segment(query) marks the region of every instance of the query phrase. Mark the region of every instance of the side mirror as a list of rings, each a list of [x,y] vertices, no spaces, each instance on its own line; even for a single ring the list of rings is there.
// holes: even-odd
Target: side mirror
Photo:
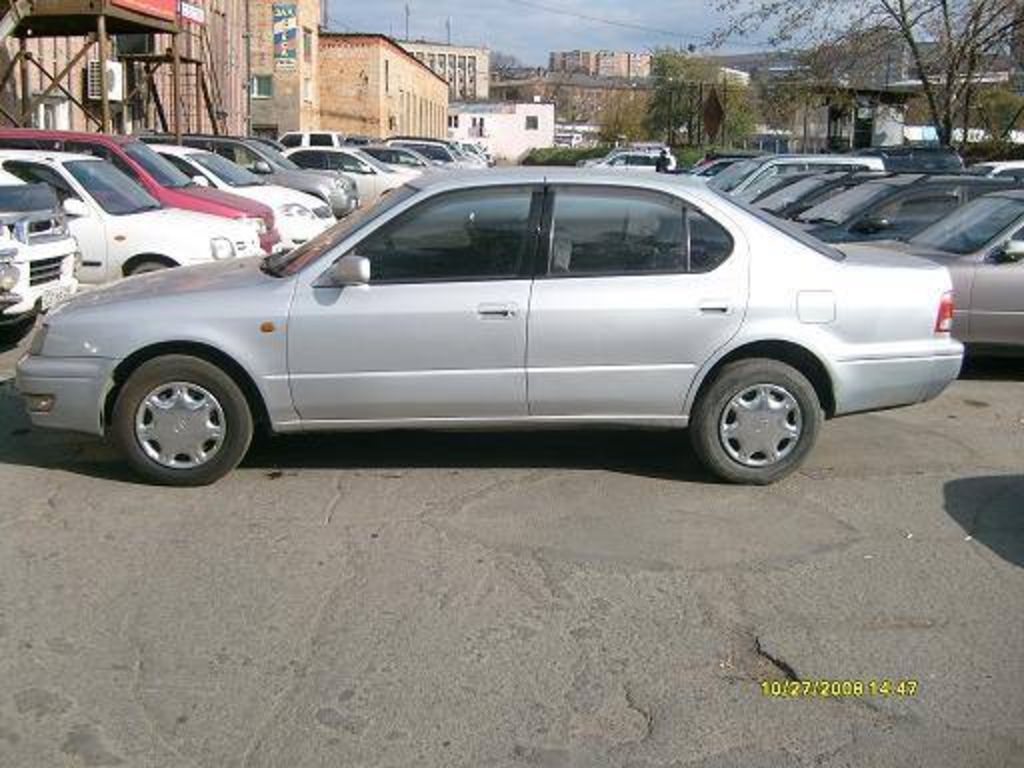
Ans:
[[[251,170],[255,173],[265,175],[273,173],[273,169],[267,161],[261,159],[256,161],[252,166]]]
[[[997,250],[995,255],[997,263],[1016,263],[1024,260],[1024,240],[1008,240],[1001,248]]]
[[[371,272],[371,265],[369,259],[354,254],[350,254],[343,257],[335,262],[327,272],[320,284],[321,286],[328,285],[333,287],[366,285],[370,282]]]
[[[851,227],[851,231],[862,234],[873,234],[889,228],[891,224],[889,220],[881,217],[875,217],[869,216],[857,222]]]
[[[204,176],[200,175],[195,175],[191,177],[192,182],[197,186],[204,187],[209,187],[210,183],[208,179]]]
[[[81,218],[90,216],[90,208],[82,201],[75,198],[67,198],[62,204],[62,208],[66,216],[73,218]]]

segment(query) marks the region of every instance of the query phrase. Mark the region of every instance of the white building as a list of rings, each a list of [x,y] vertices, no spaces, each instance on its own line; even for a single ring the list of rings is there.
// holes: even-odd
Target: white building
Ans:
[[[502,103],[481,103],[457,102],[449,105],[448,130],[449,138],[476,142],[486,147],[496,160],[517,161],[531,150],[537,148],[546,148],[554,146],[555,128],[555,104],[548,102]]]
[[[489,99],[490,57],[489,49],[482,47],[451,45],[420,40],[414,41],[403,40],[398,43],[412,55],[449,83],[451,101],[484,100]]]

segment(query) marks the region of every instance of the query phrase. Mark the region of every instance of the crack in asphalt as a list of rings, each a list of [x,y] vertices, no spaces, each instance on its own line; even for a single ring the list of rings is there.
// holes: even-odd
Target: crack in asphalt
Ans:
[[[800,679],[793,667],[785,660],[770,653],[763,647],[760,636],[754,635],[754,650],[757,656],[766,660],[782,673],[788,681],[796,681]]]
[[[643,707],[637,702],[632,687],[628,685],[624,685],[623,690],[626,703],[629,709],[636,712],[643,718],[645,725],[644,733],[636,743],[642,743],[652,737],[654,729],[654,724],[655,720],[653,712]]]

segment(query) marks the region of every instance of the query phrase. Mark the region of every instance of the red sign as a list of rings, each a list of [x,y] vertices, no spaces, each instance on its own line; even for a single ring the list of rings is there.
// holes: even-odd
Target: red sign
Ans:
[[[112,5],[151,17],[172,22],[176,20],[178,5],[177,0],[109,0]]]

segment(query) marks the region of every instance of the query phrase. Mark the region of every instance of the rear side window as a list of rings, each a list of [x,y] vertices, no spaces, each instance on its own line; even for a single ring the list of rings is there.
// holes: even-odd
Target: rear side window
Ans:
[[[592,276],[667,273],[706,272],[718,267],[732,252],[733,240],[725,229],[701,212],[668,195],[640,190],[601,188],[563,188],[556,190],[553,209],[548,274],[554,277]]]
[[[288,155],[288,158],[302,168],[307,169],[324,169],[328,167],[324,152],[312,151],[301,151]]]
[[[518,277],[536,238],[532,233],[534,190],[526,186],[500,189],[470,190],[443,194],[425,201],[370,235],[356,247],[355,252],[371,261],[371,283],[481,280]]]
[[[330,134],[322,133],[311,133],[309,139],[309,146],[333,146],[333,138]]]

